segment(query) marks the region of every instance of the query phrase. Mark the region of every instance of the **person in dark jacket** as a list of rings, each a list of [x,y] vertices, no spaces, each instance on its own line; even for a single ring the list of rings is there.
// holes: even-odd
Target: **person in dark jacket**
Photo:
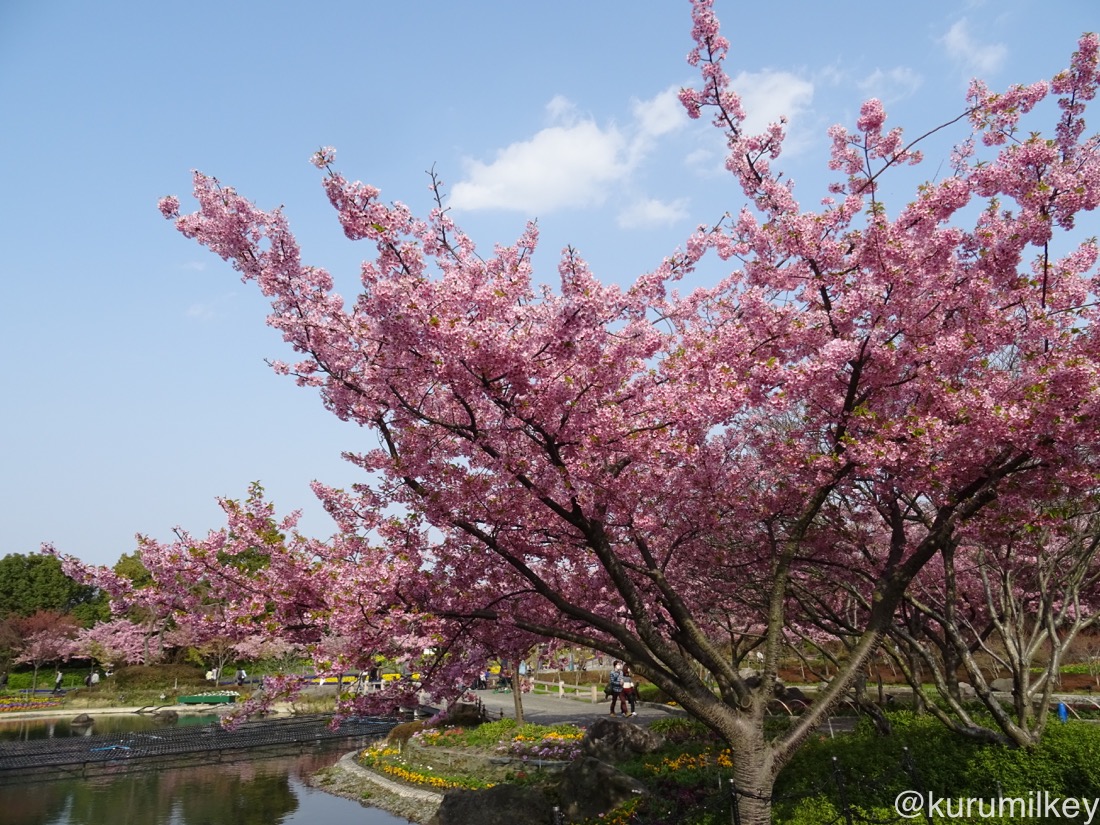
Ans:
[[[610,691],[611,701],[610,715],[616,715],[616,704],[619,703],[622,707],[623,714],[626,715],[626,706],[622,696],[623,684],[622,663],[617,660],[613,664],[609,676],[608,683],[608,687]]]

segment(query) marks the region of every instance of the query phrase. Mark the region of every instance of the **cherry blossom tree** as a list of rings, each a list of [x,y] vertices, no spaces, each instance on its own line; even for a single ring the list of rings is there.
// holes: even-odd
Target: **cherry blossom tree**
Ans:
[[[68,657],[75,657],[91,659],[109,668],[130,664],[148,664],[152,661],[149,657],[148,632],[145,627],[125,619],[116,619],[111,621],[99,623],[90,628],[81,629],[71,641],[66,652]]]
[[[996,541],[946,548],[936,565],[927,568],[905,595],[904,607],[910,620],[896,623],[889,633],[911,657],[898,659],[904,673],[916,690],[922,673],[930,676],[942,703],[930,703],[927,708],[951,728],[966,735],[1003,744],[1029,746],[1038,743],[1046,724],[1053,694],[1059,688],[1061,667],[1067,651],[1077,638],[1100,622],[1100,519],[1093,505],[1077,504],[1039,514],[1027,524],[1007,526]],[[1006,707],[992,689],[988,666],[983,668],[983,660],[991,662],[1013,682],[1011,703]],[[957,674],[964,673],[995,727],[979,721],[967,708]],[[914,659],[922,666],[918,672],[905,665]]]
[[[42,666],[51,663],[59,663],[68,658],[71,642],[81,628],[75,619],[70,615],[51,610],[39,610],[29,616],[18,619],[16,623],[22,639],[18,652],[13,661],[17,664],[29,664],[33,667],[32,691],[36,690],[38,673]]]
[[[680,94],[690,116],[710,115],[728,142],[727,166],[743,197],[743,207],[689,237],[685,246],[625,288],[598,281],[574,248],[561,255],[558,287],[539,286],[532,276],[538,229],[531,223],[516,243],[482,255],[449,216],[439,180],[436,207],[424,218],[337,173],[330,148],[313,157],[347,236],[377,250],[361,271],[362,293],[346,304],[325,270],[305,264],[281,210],[264,211],[212,177],[195,173],[196,212],[182,215],[177,198],[163,198],[160,209],[182,232],[226,259],[272,301],[269,322],[301,357],[274,368],[318,392],[330,413],[376,433],[379,446],[346,456],[365,471],[363,482],[348,490],[313,485],[341,532],[330,542],[303,537],[254,490],[246,502],[224,501],[226,529],[140,549],[163,603],[185,610],[199,580],[223,603],[230,621],[324,651],[325,634],[415,663],[438,696],[454,695],[493,650],[521,650],[548,639],[622,658],[729,743],[741,823],[767,822],[775,776],[871,662],[910,583],[941,554],[1007,523],[1025,524],[1048,502],[1091,491],[1098,468],[1097,245],[1076,224],[1100,199],[1098,138],[1086,136],[1083,115],[1097,88],[1097,37],[1083,36],[1067,70],[1050,80],[994,93],[976,81],[952,127],[961,131],[949,175],[921,186],[907,203],[887,204],[881,182],[922,156],[873,99],[864,104],[854,129],[831,129],[833,183],[818,209],[804,210],[776,164],[784,145],[783,123],[747,135],[742,106],[723,67],[729,50],[708,0],[694,0],[692,64],[700,69],[701,85]],[[817,606],[836,602],[840,578],[860,593],[845,659],[807,711],[787,730],[769,739],[763,723],[792,628],[807,627]],[[683,296],[673,290],[686,275],[701,279],[720,266],[725,274]],[[739,659],[748,649],[759,656],[759,679],[743,679]]]

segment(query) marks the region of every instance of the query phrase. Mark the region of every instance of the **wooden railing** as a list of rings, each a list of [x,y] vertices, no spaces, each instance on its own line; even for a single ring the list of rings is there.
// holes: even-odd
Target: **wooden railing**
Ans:
[[[531,681],[533,693],[556,695],[563,698],[568,697],[598,703],[602,697],[602,687],[595,684],[570,685],[562,680],[556,681],[547,681],[535,679]]]

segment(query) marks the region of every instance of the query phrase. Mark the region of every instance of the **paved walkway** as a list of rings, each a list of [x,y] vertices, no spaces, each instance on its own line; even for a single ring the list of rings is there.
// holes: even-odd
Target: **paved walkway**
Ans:
[[[522,702],[526,721],[546,725],[565,723],[587,725],[596,719],[609,715],[609,701],[601,696],[600,701],[594,704],[590,701],[547,694],[523,693]],[[4,713],[0,721],[22,719],[54,717],[74,717],[80,714],[97,715],[151,713],[154,709],[174,710],[180,713],[205,714],[226,712],[231,706],[162,705],[164,706],[93,708],[60,708]],[[511,692],[497,692],[493,690],[474,691],[493,718],[515,717],[514,700]],[[637,715],[629,719],[642,724],[671,715],[683,715],[683,710],[659,704],[638,702],[636,706]]]
[[[602,698],[598,703],[548,694],[523,693],[522,698],[524,717],[527,722],[546,725],[565,723],[586,725],[599,718],[609,716],[610,701]],[[502,693],[491,690],[474,691],[493,718],[504,717],[515,718],[514,698],[510,692]],[[682,713],[679,709],[656,704],[638,703],[636,707],[637,715],[629,718],[644,725],[652,720]]]

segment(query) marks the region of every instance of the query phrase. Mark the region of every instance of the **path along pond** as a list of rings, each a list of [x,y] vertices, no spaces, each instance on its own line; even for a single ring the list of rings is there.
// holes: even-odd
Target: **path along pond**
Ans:
[[[306,783],[310,775],[335,763],[342,754],[366,744],[367,737],[303,739],[297,742],[274,742],[251,748],[212,747],[187,754],[139,755],[141,743],[159,743],[200,735],[219,742],[222,734],[214,716],[181,715],[177,726],[167,727],[144,716],[96,716],[91,727],[70,724],[71,717],[0,722],[0,762],[45,750],[62,764],[47,770],[34,767],[0,770],[0,821],[6,825],[119,825],[126,822],[147,825],[201,825],[226,822],[235,825],[311,825],[330,822],[354,822],[363,825],[406,825],[406,820],[360,803],[315,790]],[[97,758],[79,765],[72,757],[56,757],[74,746]],[[267,726],[284,724],[273,720]]]

